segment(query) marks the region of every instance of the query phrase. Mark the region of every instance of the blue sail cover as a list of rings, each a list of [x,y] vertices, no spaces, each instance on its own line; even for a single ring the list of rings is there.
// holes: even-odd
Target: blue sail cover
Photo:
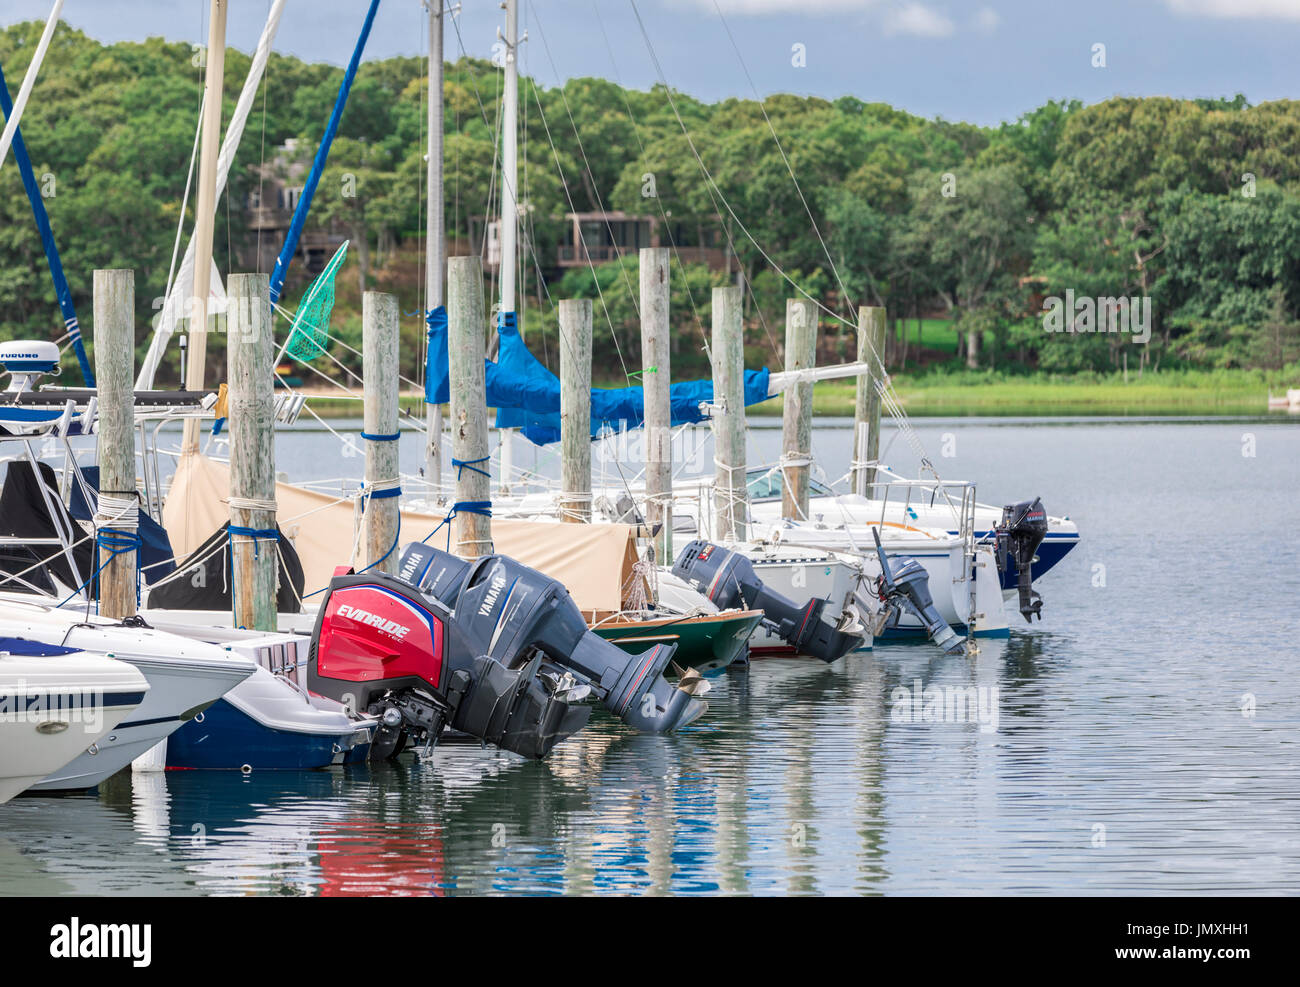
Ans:
[[[505,313],[498,323],[499,348],[497,361],[485,360],[487,405],[497,409],[497,427],[518,428],[530,440],[539,446],[560,440],[560,385],[558,379],[530,353],[518,333],[513,313]],[[641,386],[611,389],[592,388],[591,430],[593,439],[606,432],[638,428],[644,426],[644,398]],[[426,402],[437,403],[449,402],[449,374],[447,340],[447,315],[441,306],[427,314],[429,345],[426,372]],[[671,422],[675,425],[704,421],[699,405],[713,400],[712,380],[676,382],[670,386]],[[744,401],[746,406],[764,402],[769,398],[769,369],[745,370]]]
[[[96,383],[85,349],[70,289],[67,282],[47,214],[20,128],[16,128],[11,145],[42,241],[55,291],[64,320],[64,325],[78,360],[85,385],[93,388]],[[12,113],[12,103],[3,72],[0,67],[0,107],[6,121]]]

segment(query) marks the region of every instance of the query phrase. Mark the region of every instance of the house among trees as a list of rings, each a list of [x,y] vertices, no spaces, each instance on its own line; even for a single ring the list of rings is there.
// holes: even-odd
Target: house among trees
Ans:
[[[249,270],[272,271],[303,190],[303,182],[310,168],[310,160],[303,159],[297,138],[289,138],[276,149],[276,154],[260,166],[252,167],[257,181],[247,197],[247,241],[235,251],[240,265]],[[313,276],[320,273],[336,250],[347,238],[346,232],[331,221],[323,231],[318,221],[308,223],[299,240],[292,268],[297,272]]]
[[[716,271],[729,270],[727,253],[716,228],[712,225],[665,221],[659,217],[615,211],[567,212],[563,218],[563,230],[558,242],[551,250],[542,252],[538,259],[548,279],[562,275],[566,270],[615,261],[629,255],[635,256],[641,247],[671,246],[682,263],[701,263]],[[484,225],[481,218],[470,219],[470,250],[482,257],[486,271],[496,271],[500,262],[499,221],[493,220]],[[527,234],[521,229],[521,239]]]

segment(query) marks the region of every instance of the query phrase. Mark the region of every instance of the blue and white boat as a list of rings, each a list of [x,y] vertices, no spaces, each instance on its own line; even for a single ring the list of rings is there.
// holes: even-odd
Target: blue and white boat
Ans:
[[[22,638],[0,637],[0,804],[7,801],[71,761],[114,730],[141,705],[151,688],[142,673],[130,664],[75,648]]]
[[[16,637],[110,655],[140,670],[151,687],[138,709],[68,763],[28,788],[29,794],[91,789],[122,769],[220,699],[227,692],[254,673],[257,667],[254,661],[213,645],[154,630],[138,622],[118,622],[81,612],[62,611],[50,603],[7,596],[0,600],[0,637]]]

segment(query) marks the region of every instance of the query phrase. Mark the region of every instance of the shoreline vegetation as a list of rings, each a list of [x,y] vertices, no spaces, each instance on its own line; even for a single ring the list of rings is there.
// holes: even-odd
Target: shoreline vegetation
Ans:
[[[1275,396],[1286,392],[1285,379],[1273,379],[1279,375],[1250,370],[1223,371],[1167,371],[1139,376],[1131,371],[1126,383],[1122,374],[1102,375],[1015,376],[976,372],[893,377],[895,389],[907,414],[913,417],[1005,416],[1009,417],[1102,416],[1265,415],[1270,388]],[[825,381],[814,386],[814,415],[830,417],[853,417],[855,386],[854,381]],[[342,397],[337,389],[303,388],[314,411],[324,418],[356,417],[360,404]],[[772,417],[783,414],[781,397],[747,408],[747,416]],[[404,413],[423,416],[423,402],[419,394],[405,393],[401,402]],[[1277,421],[1296,420],[1283,413],[1277,413]]]

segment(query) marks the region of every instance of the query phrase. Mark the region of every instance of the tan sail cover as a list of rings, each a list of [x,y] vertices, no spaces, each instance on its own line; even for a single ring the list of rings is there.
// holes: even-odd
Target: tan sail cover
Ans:
[[[645,591],[642,577],[634,568],[637,561],[634,526],[607,523],[571,524],[542,520],[492,519],[494,549],[563,582],[584,614],[607,614],[621,610]],[[305,593],[324,588],[338,565],[364,565],[360,552],[354,557],[355,506],[351,499],[340,501],[337,495],[306,490],[289,484],[277,483],[278,524],[299,555],[305,574]],[[227,465],[200,454],[181,457],[164,505],[163,518],[176,559],[183,560],[228,520],[229,474]],[[400,543],[424,539],[442,520],[441,516],[401,511]],[[430,542],[437,547],[447,549],[446,526]]]

